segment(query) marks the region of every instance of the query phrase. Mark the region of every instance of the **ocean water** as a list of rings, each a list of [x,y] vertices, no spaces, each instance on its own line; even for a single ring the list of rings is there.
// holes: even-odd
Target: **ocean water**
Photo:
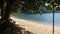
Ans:
[[[53,13],[46,13],[41,15],[39,14],[20,14],[14,17],[16,17],[21,19],[32,20],[38,21],[49,22],[46,24],[52,24],[53,20]],[[60,13],[55,13],[54,17],[54,21],[56,25],[56,26],[60,26]]]
[[[47,21],[51,22],[52,21],[52,17],[53,17],[52,13],[47,14],[49,13],[45,14],[41,14],[43,15],[37,14],[29,14],[19,15],[15,17],[26,19],[31,20],[43,21]]]

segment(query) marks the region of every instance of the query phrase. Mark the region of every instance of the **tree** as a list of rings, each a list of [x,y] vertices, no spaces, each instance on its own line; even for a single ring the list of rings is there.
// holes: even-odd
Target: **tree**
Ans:
[[[55,10],[60,10],[60,0],[54,0],[54,7],[57,9]],[[48,9],[52,10],[53,4],[52,0],[46,0],[47,5],[48,3],[47,9],[50,10]]]
[[[7,27],[6,25],[12,24],[11,19],[10,19],[10,14],[13,13],[19,10],[21,13],[25,13],[29,11],[33,13],[40,13],[41,14],[41,11],[39,9],[40,6],[44,6],[45,7],[46,2],[47,4],[49,4],[49,7],[48,8],[51,7],[52,8],[53,7],[52,0],[0,0],[1,18],[0,21],[2,21],[1,24],[0,24],[1,26],[0,27],[2,27],[2,28],[0,28],[2,30],[5,28],[6,29]],[[60,5],[59,3],[59,0],[57,0],[57,1],[55,0],[55,3],[57,3],[55,4],[56,7],[56,4],[58,4],[58,7]],[[52,7],[51,6],[52,6]],[[5,25],[5,26],[4,26]]]
[[[19,34],[21,34],[21,30],[19,29],[20,27],[19,28],[14,24],[14,22],[11,22],[11,19],[9,19],[10,18],[10,14],[12,10],[19,1],[19,0],[9,0],[8,2],[7,0],[0,0],[1,2],[0,2],[0,8],[1,8],[1,19],[0,19],[0,34],[14,34],[15,33],[15,34],[17,34],[16,32],[13,31],[16,30],[20,31],[20,33]],[[5,6],[5,5],[7,5]],[[9,32],[9,31],[11,31]],[[6,4],[5,4],[6,3]],[[13,29],[13,30],[12,29]],[[11,32],[12,31],[12,32]],[[14,32],[14,33],[13,33]]]

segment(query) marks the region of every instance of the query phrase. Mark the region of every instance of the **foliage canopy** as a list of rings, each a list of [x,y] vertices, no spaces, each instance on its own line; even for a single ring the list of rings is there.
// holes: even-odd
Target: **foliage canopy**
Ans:
[[[19,2],[12,11],[12,13],[18,13],[20,10],[20,13],[25,13],[29,11],[29,12],[34,13],[40,13],[41,15],[41,12],[39,8],[40,8],[40,6],[46,7],[48,10],[51,10],[53,6],[53,4],[52,0],[19,0]],[[60,11],[60,0],[54,0],[54,5],[58,11],[59,9]],[[5,0],[5,5],[10,2],[15,0]],[[0,1],[0,8],[2,4],[1,1],[1,0]],[[47,5],[46,6],[46,4],[47,4]]]

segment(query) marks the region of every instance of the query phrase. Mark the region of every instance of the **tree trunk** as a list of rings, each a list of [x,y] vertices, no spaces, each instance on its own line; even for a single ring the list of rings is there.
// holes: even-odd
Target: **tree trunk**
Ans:
[[[18,2],[18,0],[10,0],[8,4],[7,2],[7,7],[5,8],[4,19],[9,19],[10,17],[10,15],[12,11],[15,7],[15,6]]]
[[[1,0],[2,4],[1,2],[1,19],[5,18],[4,17],[5,7],[4,6],[5,0]]]
[[[11,30],[13,31],[14,30],[14,32],[12,32],[12,33],[16,33],[15,30],[18,30],[21,33],[21,29],[19,29],[20,27],[19,28],[16,26],[16,24],[14,24],[14,22],[12,23],[11,20],[9,19],[10,18],[10,15],[13,9],[15,8],[15,6],[18,3],[18,0],[9,0],[9,1],[7,5],[6,8],[4,6],[5,3],[4,3],[4,0],[2,0],[2,5],[1,5],[2,7],[1,7],[1,19],[3,19],[3,20],[1,20],[2,22],[0,23],[0,34],[5,34],[8,33],[9,34],[11,33]],[[8,29],[10,31],[10,33],[8,31],[7,32],[5,32]],[[11,30],[9,28],[11,28]],[[14,30],[14,29],[16,29]],[[5,21],[4,21],[5,20]],[[19,30],[18,29],[19,29]]]

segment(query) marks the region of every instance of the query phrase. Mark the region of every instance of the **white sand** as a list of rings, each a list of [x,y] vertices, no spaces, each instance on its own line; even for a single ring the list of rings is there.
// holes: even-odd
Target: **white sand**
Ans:
[[[37,34],[52,34],[52,26],[47,25],[43,24],[37,23],[34,21],[35,22],[32,21],[21,19],[16,18],[12,17],[11,18],[15,21],[17,22],[15,23],[29,31],[34,33]],[[60,28],[59,27],[55,27],[55,34],[60,34]]]

